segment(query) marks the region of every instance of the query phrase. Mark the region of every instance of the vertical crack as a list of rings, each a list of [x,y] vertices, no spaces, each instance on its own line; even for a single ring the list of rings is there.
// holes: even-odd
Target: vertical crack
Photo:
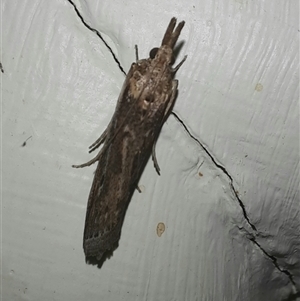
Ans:
[[[268,253],[258,242],[255,237],[260,234],[254,224],[250,220],[247,213],[245,206],[239,196],[234,186],[232,177],[226,169],[226,168],[219,164],[213,156],[203,144],[194,136],[193,136],[184,123],[179,117],[176,113],[172,112],[174,116],[181,124],[184,128],[188,134],[196,143],[200,145],[200,146],[210,158],[217,168],[221,169],[225,175],[229,178],[229,183],[232,190],[241,208],[244,217],[248,224],[254,232],[254,234],[249,233],[246,229],[244,229],[248,234],[250,238],[249,238],[263,253],[266,256],[271,260],[276,269],[285,274],[291,282],[296,293],[292,295],[292,298],[296,294],[296,297],[299,293],[296,289],[296,284],[291,273],[287,270],[280,267],[278,263],[277,258],[272,255],[268,254]]]
[[[118,65],[121,71],[125,76],[126,74],[126,73],[121,65],[121,64],[114,53],[111,48],[101,35],[98,30],[97,30],[93,28],[88,24],[86,22],[83,18],[75,4],[71,0],[67,0],[73,7],[76,13],[84,25],[86,27],[91,31],[95,33],[102,41],[109,50],[115,61]]]

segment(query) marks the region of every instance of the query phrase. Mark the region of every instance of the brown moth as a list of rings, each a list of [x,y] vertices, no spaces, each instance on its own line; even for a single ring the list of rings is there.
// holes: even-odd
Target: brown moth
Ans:
[[[113,249],[119,240],[125,213],[133,193],[138,186],[138,181],[151,154],[156,169],[159,174],[159,168],[155,154],[155,144],[162,126],[173,106],[177,93],[178,81],[174,79],[175,74],[185,60],[186,56],[176,67],[172,68],[174,61],[173,49],[184,25],[184,20],[176,26],[176,18],[172,18],[167,28],[160,47],[152,49],[148,59],[138,60],[132,64],[124,83],[116,107],[114,114],[108,126],[97,141],[90,146],[91,152],[103,144],[103,146],[96,157],[87,163],[80,165],[72,165],[77,168],[88,166],[98,161],[98,162],[88,200],[83,241],[83,246],[86,258],[94,257],[99,261],[105,252]]]

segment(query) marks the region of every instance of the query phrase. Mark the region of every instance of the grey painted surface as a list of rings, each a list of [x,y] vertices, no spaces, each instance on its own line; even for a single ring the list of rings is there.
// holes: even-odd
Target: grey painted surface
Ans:
[[[84,25],[69,1],[6,1],[2,3],[2,118],[2,300],[276,300],[285,300],[300,291],[299,226],[299,119],[298,1],[178,1],[174,4],[162,1],[78,1],[74,2],[85,22],[100,32],[126,71],[134,59],[134,45],[138,43],[140,58],[146,57],[150,49],[160,43],[164,31],[172,15],[187,22],[180,39],[184,41],[177,60],[187,53],[188,59],[178,73],[179,93],[174,111],[183,123],[172,114],[164,126],[157,144],[157,156],[161,169],[161,176],[157,175],[150,159],[140,182],[142,193],[135,193],[127,212],[119,246],[101,268],[85,264],[82,246],[82,237],[86,204],[95,166],[79,170],[72,169],[71,165],[87,161],[91,156],[86,149],[103,131],[112,115],[124,76],[104,43]],[[159,237],[156,232],[157,223],[165,223],[165,232]]]

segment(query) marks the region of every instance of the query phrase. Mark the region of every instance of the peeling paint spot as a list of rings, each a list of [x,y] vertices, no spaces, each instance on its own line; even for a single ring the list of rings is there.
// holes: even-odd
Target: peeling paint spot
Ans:
[[[163,234],[165,230],[165,224],[161,222],[159,223],[158,223],[156,231],[159,238],[160,236],[161,238],[162,233]]]
[[[263,90],[263,85],[259,83],[257,83],[256,87],[255,85],[255,90],[259,92]]]

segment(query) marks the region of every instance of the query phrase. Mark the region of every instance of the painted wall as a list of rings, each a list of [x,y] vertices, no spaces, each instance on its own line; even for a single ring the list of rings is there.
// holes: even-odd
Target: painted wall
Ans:
[[[223,301],[297,300],[300,296],[299,105],[299,1],[247,1],[132,1],[2,0],[2,71],[1,78],[2,102],[2,233],[1,292],[2,300],[150,300],[161,301],[176,300]],[[189,58],[178,72],[179,92],[174,111],[163,127],[156,150],[161,172],[158,176],[150,159],[140,181],[141,193],[135,192],[126,215],[119,246],[101,267],[86,264],[82,247],[82,237],[87,199],[96,165],[78,171],[70,165],[86,162],[93,157],[86,148],[99,137],[111,118],[125,76],[113,56],[112,52],[126,72],[135,58],[134,45],[138,44],[140,58],[148,57],[149,50],[159,45],[168,22],[174,16],[187,22],[178,41],[182,42],[177,61],[187,54]],[[160,237],[156,231],[159,223],[165,224],[165,231]],[[111,49],[89,27],[98,31]]]

